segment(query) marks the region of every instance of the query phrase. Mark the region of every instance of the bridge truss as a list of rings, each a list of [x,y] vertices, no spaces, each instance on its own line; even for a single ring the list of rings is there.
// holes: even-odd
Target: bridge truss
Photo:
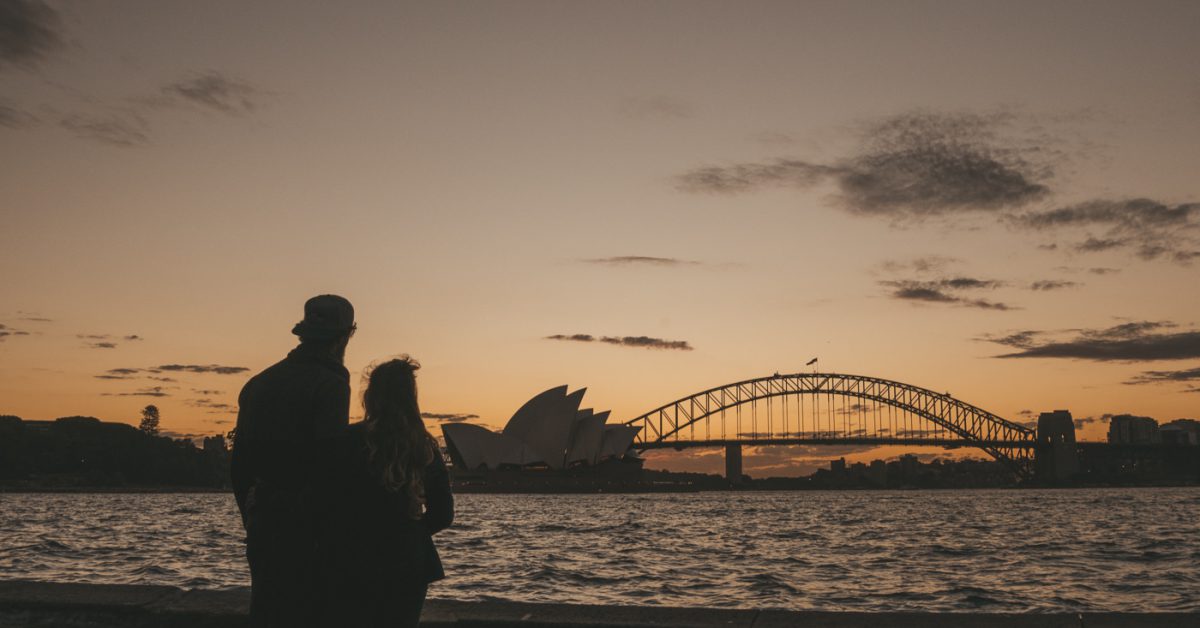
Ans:
[[[633,445],[638,450],[728,445],[847,444],[896,444],[978,448],[1007,465],[1022,478],[1032,476],[1036,432],[948,395],[901,382],[856,375],[811,372],[761,377],[714,388],[680,399],[625,422],[640,429]]]

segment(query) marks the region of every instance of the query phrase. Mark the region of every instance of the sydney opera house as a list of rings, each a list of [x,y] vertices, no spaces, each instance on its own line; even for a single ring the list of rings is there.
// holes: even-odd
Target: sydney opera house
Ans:
[[[631,455],[631,446],[639,428],[619,424],[611,425],[606,424],[609,413],[579,408],[586,389],[581,389],[569,394],[565,384],[535,396],[518,409],[500,433],[477,425],[461,423],[443,424],[442,429],[447,450],[456,473],[484,473],[502,471],[546,471],[583,472],[635,465],[640,470],[640,461]]]

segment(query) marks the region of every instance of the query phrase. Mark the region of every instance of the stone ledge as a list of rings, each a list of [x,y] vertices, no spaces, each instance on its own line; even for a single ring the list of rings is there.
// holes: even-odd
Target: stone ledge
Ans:
[[[928,628],[950,626],[982,628],[1194,628],[1200,624],[1200,613],[1073,613],[1021,614],[979,613],[841,612],[555,604],[512,602],[474,602],[434,599],[427,601],[422,619],[422,625],[464,628],[550,626],[590,628],[740,627],[745,628],[778,628],[800,626],[808,628]],[[167,625],[180,628],[226,628],[247,626],[249,592],[245,588],[230,590],[185,590],[162,586],[87,584],[0,580],[0,628],[32,627],[105,628],[138,628]]]

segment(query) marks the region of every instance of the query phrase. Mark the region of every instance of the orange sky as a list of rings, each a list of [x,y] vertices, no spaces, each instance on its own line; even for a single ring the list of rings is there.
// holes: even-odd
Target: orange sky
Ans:
[[[283,357],[307,296],[333,291],[355,302],[360,327],[346,358],[356,380],[365,364],[401,352],[419,358],[422,405],[427,412],[472,414],[499,427],[526,398],[560,383],[589,389],[585,403],[623,420],[700,389],[797,369],[816,355],[823,370],[885,377],[945,392],[1010,419],[1062,407],[1083,418],[1128,412],[1164,420],[1200,415],[1200,291],[1196,290],[1200,257],[1200,83],[1194,75],[1200,5],[1185,3],[1056,2],[1036,5],[919,3],[394,3],[345,7],[328,3],[150,2],[108,6],[49,1],[50,11],[27,15],[0,59],[1,188],[0,411],[36,420],[79,414],[133,423],[146,402],[161,407],[164,428],[185,435],[228,430],[246,376]],[[575,335],[657,338],[657,346],[547,339]],[[1106,427],[1095,420],[1080,435],[1100,440]]]

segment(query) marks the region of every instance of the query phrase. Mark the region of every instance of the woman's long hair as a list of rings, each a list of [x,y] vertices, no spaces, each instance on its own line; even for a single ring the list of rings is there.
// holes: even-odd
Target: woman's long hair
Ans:
[[[390,491],[406,493],[410,507],[410,514],[415,518],[420,516],[424,500],[423,469],[439,454],[436,441],[425,427],[418,405],[415,372],[421,366],[406,355],[377,365],[368,373],[368,383],[363,394],[364,424],[369,466],[381,485]]]

